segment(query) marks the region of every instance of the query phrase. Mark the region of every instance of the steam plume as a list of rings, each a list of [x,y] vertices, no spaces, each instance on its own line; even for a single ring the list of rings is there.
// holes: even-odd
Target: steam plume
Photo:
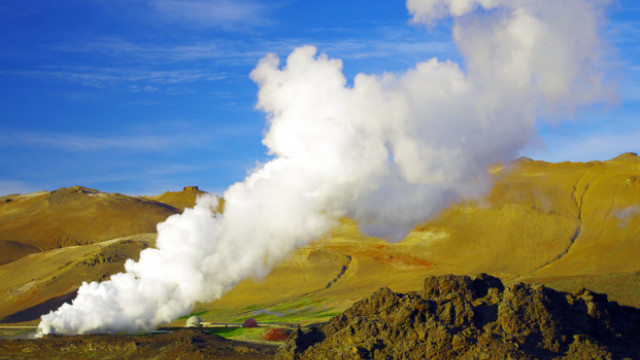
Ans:
[[[270,127],[263,141],[275,158],[226,191],[224,215],[213,215],[218,199],[212,196],[200,197],[195,207],[158,225],[157,249],[144,249],[138,262],[127,261],[124,272],[103,283],[82,284],[74,303],[42,317],[41,332],[66,334],[147,330],[188,313],[196,302],[216,299],[246,277],[262,277],[291,250],[324,235],[340,216],[354,216],[367,232],[400,238],[416,223],[424,220],[459,198],[482,194],[487,184],[486,169],[491,164],[512,159],[522,147],[535,138],[535,120],[569,113],[576,107],[605,97],[609,89],[602,84],[602,45],[598,36],[601,3],[585,0],[407,0],[407,6],[416,23],[431,23],[447,17],[455,18],[454,39],[465,60],[464,70],[455,62],[430,59],[401,74],[357,75],[352,86],[347,86],[340,60],[332,59],[309,45],[293,50],[283,67],[272,53],[261,60],[250,76],[259,86],[257,107],[267,114]]]

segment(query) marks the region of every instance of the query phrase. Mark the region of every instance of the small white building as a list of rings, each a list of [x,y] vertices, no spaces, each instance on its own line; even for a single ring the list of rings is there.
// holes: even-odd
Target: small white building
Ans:
[[[202,327],[202,320],[197,316],[193,316],[189,318],[188,318],[186,322],[186,327]]]

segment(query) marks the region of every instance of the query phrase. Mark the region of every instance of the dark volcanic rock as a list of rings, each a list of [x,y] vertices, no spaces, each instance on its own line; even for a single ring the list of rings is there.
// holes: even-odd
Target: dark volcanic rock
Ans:
[[[277,347],[273,345],[241,342],[228,340],[202,329],[184,329],[177,331],[152,335],[91,335],[61,336],[49,335],[39,339],[18,339],[6,340],[0,339],[0,359],[130,359],[134,360],[145,359],[163,360],[167,359],[222,359],[227,360],[244,359],[259,360],[272,358]]]
[[[640,310],[608,301],[606,296],[583,290],[570,294],[553,290],[540,285],[517,284],[506,288],[498,278],[482,274],[474,278],[450,275],[427,278],[422,293],[412,292],[402,295],[385,288],[358,302],[342,314],[333,318],[321,327],[305,333],[299,331],[293,334],[277,354],[276,359],[450,359],[454,358],[477,359],[632,359],[640,354]]]

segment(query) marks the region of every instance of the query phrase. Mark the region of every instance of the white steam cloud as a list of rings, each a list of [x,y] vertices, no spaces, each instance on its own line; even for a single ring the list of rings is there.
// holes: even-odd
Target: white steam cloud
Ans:
[[[213,215],[218,200],[212,196],[201,197],[194,209],[188,209],[158,225],[157,249],[144,249],[138,262],[128,260],[125,273],[114,275],[108,282],[83,284],[74,302],[44,316],[39,327],[43,334],[54,333],[67,334],[150,330],[189,312],[196,302],[216,299],[243,279],[264,276],[293,249],[324,235],[341,216],[352,216],[371,234],[401,238],[411,227],[460,198],[482,194],[486,190],[488,165],[514,158],[520,149],[534,139],[536,118],[568,114],[576,107],[608,96],[608,87],[603,85],[603,48],[598,35],[602,5],[594,0],[407,0],[414,22],[430,23],[448,17],[454,17],[454,39],[465,60],[464,71],[458,63],[430,59],[401,74],[357,75],[350,87],[341,71],[342,63],[308,46],[293,50],[283,67],[275,55],[266,55],[250,75],[259,86],[258,107],[267,114],[270,126],[263,141],[275,158],[226,191],[224,215]]]
[[[624,208],[619,209],[613,213],[614,217],[620,220],[620,227],[623,228],[627,226],[632,218],[636,216],[640,215],[640,205],[631,205],[633,206],[628,206]]]

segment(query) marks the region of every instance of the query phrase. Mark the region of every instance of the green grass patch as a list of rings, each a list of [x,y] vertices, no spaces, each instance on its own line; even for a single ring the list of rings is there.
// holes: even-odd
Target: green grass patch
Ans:
[[[222,322],[242,324],[246,319],[251,318],[255,319],[259,323],[297,323],[303,325],[316,322],[323,322],[334,316],[342,314],[332,307],[327,306],[331,299],[322,298],[318,299],[307,295],[302,297],[296,298],[271,306],[264,304],[255,304],[234,310],[230,309],[212,308],[207,312],[205,317],[200,317],[207,322]]]
[[[212,330],[212,333],[231,340],[247,341],[254,342],[258,341],[262,341],[261,337],[262,333],[267,329],[264,328],[209,328],[206,330]]]
[[[248,312],[255,311],[259,310],[263,308],[263,305],[259,304],[253,304],[244,308],[243,310]]]
[[[315,317],[320,318],[331,318],[339,315],[343,313],[341,312],[331,312],[328,310],[323,311],[325,312],[321,312]]]
[[[328,320],[328,318],[341,314],[341,312],[337,312],[331,308],[318,309],[307,304],[307,307],[298,307],[286,310],[282,306],[267,308],[265,310],[282,314],[283,315],[265,313],[253,314],[253,315],[245,313],[236,315],[231,322],[242,323],[248,318],[253,318],[259,323],[304,323],[324,321]]]
[[[229,309],[211,308],[207,313],[200,316],[203,321],[208,322],[231,322],[230,320],[236,313],[236,311]]]
[[[210,312],[207,310],[205,310],[203,311],[192,313],[188,315],[183,316],[178,318],[180,320],[185,320],[193,316],[197,316],[199,317],[208,313]]]

